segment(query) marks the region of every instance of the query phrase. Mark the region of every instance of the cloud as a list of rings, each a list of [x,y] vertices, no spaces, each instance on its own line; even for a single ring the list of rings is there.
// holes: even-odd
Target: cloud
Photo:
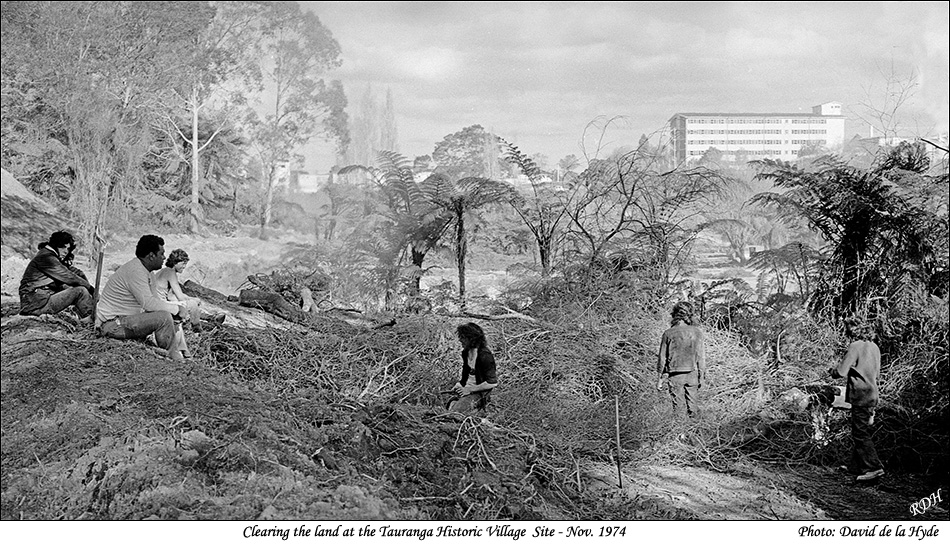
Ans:
[[[948,126],[948,11],[945,3],[707,2],[642,3],[580,2],[320,2],[304,4],[318,14],[342,45],[344,64],[334,76],[343,80],[352,104],[367,86],[393,90],[400,135],[406,155],[427,154],[442,137],[474,123],[516,136],[525,151],[544,153],[553,159],[575,152],[586,124],[599,115],[624,115],[630,120],[624,133],[634,139],[663,127],[674,112],[692,110],[725,111],[806,111],[816,104],[834,99],[854,108],[881,77],[880,68],[894,59],[902,66],[917,67],[921,88],[907,108],[921,119],[920,126]]]

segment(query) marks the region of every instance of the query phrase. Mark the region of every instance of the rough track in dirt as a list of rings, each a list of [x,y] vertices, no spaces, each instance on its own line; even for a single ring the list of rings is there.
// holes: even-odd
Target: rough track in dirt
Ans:
[[[775,468],[772,472],[778,485],[821,508],[832,518],[842,520],[906,520],[910,521],[947,520],[946,497],[944,493],[944,504],[916,514],[910,510],[910,505],[924,497],[936,492],[939,487],[932,482],[913,474],[887,474],[877,482],[870,484],[857,483],[852,476],[837,468],[810,466]]]
[[[637,465],[624,468],[623,479],[624,493],[634,501],[665,505],[687,513],[691,513],[704,520],[822,520],[830,518],[819,509],[774,486],[769,486],[752,479],[739,477],[695,467],[687,467],[648,465]],[[593,486],[600,490],[614,490],[618,489],[616,467],[600,464],[592,464],[587,470]]]

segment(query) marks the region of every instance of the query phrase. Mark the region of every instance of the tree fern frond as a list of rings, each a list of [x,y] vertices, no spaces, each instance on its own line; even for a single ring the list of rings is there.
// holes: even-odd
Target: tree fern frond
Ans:
[[[446,175],[439,173],[434,173],[420,183],[420,189],[423,194],[429,201],[443,206],[450,202],[456,195],[456,187]]]
[[[371,167],[364,166],[364,165],[355,164],[353,165],[348,165],[341,168],[337,171],[337,174],[342,175],[346,175],[355,172],[366,172],[372,174],[374,173],[375,169]]]
[[[542,176],[541,170],[533,160],[521,151],[514,145],[501,138],[498,139],[505,151],[505,157],[508,162],[517,166],[528,179],[533,183],[537,183]]]
[[[456,183],[457,189],[460,194],[469,204],[470,208],[478,208],[487,204],[512,200],[517,197],[517,193],[511,185],[505,182],[476,177],[468,177],[460,180]]]

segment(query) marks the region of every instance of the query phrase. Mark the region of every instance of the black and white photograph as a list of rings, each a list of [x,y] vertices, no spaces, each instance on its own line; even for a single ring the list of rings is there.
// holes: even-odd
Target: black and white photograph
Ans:
[[[950,534],[950,295],[948,132],[950,128],[950,10],[947,2],[559,2],[0,1],[2,49],[0,289],[0,531],[13,541],[205,543],[384,540],[395,543],[501,540],[537,542],[727,539],[739,543],[849,538],[935,543]]]

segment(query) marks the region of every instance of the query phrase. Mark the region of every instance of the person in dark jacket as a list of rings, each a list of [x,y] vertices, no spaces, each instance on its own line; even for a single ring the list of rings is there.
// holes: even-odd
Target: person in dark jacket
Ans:
[[[871,428],[874,418],[874,412],[879,400],[878,380],[880,372],[881,353],[873,339],[874,335],[872,327],[866,322],[858,318],[850,318],[846,325],[849,336],[854,339],[840,364],[828,370],[833,378],[847,378],[845,401],[851,404],[851,423],[853,447],[851,461],[846,469],[856,476],[856,481],[874,481],[885,474],[871,437]]]
[[[462,367],[460,380],[454,385],[453,390],[459,397],[449,403],[448,410],[456,412],[466,412],[473,409],[484,410],[489,402],[492,389],[497,386],[496,364],[493,354],[488,347],[484,331],[476,324],[471,322],[458,326],[457,334],[462,347]],[[474,378],[474,384],[469,384],[469,378]]]
[[[72,306],[80,317],[84,319],[92,315],[94,289],[82,271],[72,265],[72,258],[76,245],[73,235],[65,231],[57,231],[51,235],[48,241],[39,245],[37,253],[27,266],[19,286],[20,314],[36,316],[47,314],[56,314]]]
[[[674,416],[679,412],[680,400],[685,401],[686,412],[689,417],[698,416],[698,391],[706,377],[704,338],[702,331],[693,325],[692,307],[687,301],[675,304],[672,311],[671,327],[663,333],[659,349],[657,370],[659,375],[657,389],[662,391],[664,380],[668,381]]]

